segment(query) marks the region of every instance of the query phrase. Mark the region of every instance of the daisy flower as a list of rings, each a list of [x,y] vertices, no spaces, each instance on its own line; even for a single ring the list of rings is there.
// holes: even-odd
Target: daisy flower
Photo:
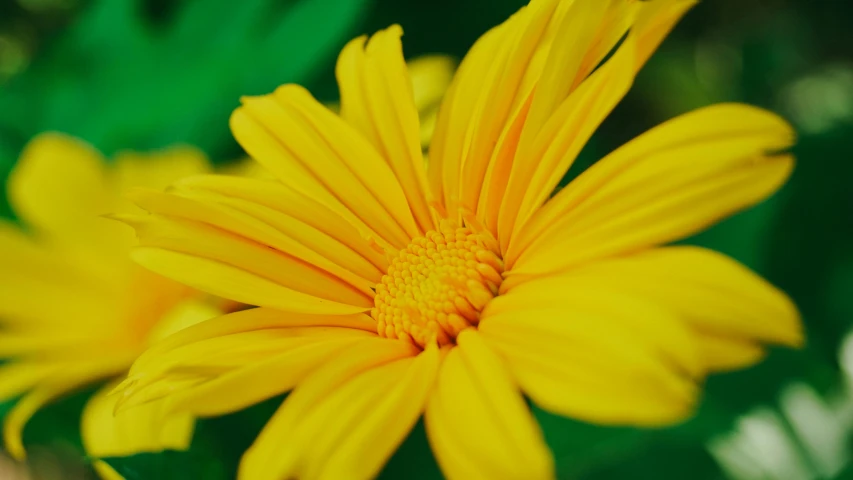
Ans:
[[[341,93],[341,114],[330,112],[300,86],[286,85],[267,96],[245,98],[230,120],[233,133],[242,146],[275,177],[272,181],[204,175],[179,181],[169,192],[136,191],[132,199],[150,214],[125,217],[141,239],[131,255],[144,266],[193,287],[259,308],[223,316],[180,331],[142,354],[119,389],[121,412],[160,398],[170,411],[208,417],[238,410],[275,395],[291,392],[240,462],[240,478],[256,480],[290,478],[369,478],[375,476],[422,415],[434,455],[447,478],[553,478],[554,461],[526,400],[551,412],[598,424],[656,426],[678,422],[691,414],[708,373],[755,364],[768,344],[795,346],[803,342],[798,313],[787,296],[732,259],[701,248],[663,245],[688,236],[773,194],[791,173],[793,132],[785,120],[758,108],[733,104],[712,106],[672,119],[612,152],[554,195],[556,186],[591,135],[629,89],[634,76],[692,2],[680,0],[536,0],[484,35],[465,58],[441,104],[426,162],[420,147],[420,125],[397,26],[350,42],[339,56],[336,71]]]
[[[208,172],[207,160],[201,152],[188,147],[177,147],[152,154],[121,153],[108,167],[99,153],[87,144],[67,136],[50,133],[32,139],[8,179],[9,200],[23,227],[4,220],[0,225],[0,354],[6,361],[0,368],[0,399],[7,401],[21,397],[5,418],[3,431],[6,449],[19,460],[25,454],[21,438],[23,428],[34,413],[53,400],[91,384],[121,377],[147,345],[182,327],[223,313],[188,287],[139,267],[129,259],[128,252],[135,241],[132,230],[117,222],[100,217],[108,212],[138,210],[123,195],[133,186],[161,188],[184,176]],[[131,415],[112,416],[116,399],[106,395],[114,384],[94,393],[82,415],[82,436],[87,453],[94,457],[123,456],[142,451],[188,447],[194,423],[189,415],[177,415],[160,427],[153,421],[162,409],[155,401]],[[106,478],[122,478],[100,461],[94,466]]]

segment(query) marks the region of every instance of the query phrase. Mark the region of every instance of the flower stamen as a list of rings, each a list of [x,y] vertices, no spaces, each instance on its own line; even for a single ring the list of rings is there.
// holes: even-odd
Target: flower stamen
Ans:
[[[460,332],[479,324],[480,312],[498,292],[502,279],[503,263],[499,256],[489,248],[489,238],[468,226],[462,227],[449,220],[441,220],[437,229],[415,239],[392,259],[387,273],[376,287],[375,306],[370,315],[376,320],[378,334],[385,337],[406,340],[423,347],[431,343],[441,346],[453,343]]]

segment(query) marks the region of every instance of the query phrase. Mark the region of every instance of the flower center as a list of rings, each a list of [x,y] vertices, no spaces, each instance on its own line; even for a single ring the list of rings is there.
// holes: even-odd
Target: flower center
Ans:
[[[377,285],[372,316],[377,322],[377,331],[380,336],[406,340],[423,347],[430,343],[441,345],[452,344],[460,331],[478,324],[481,310],[497,293],[502,280],[503,263],[496,251],[494,239],[488,234],[476,233],[467,227],[459,227],[445,220],[438,230],[431,231],[416,239],[392,259],[387,273]]]

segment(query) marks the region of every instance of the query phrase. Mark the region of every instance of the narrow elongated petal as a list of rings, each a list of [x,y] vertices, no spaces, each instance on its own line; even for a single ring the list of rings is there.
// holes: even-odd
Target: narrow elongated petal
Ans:
[[[133,373],[123,382],[121,390],[124,399],[119,406],[123,410],[155,400],[167,395],[175,396],[204,384],[220,376],[230,374],[247,366],[287,352],[296,352],[312,344],[336,338],[322,338],[322,331],[311,332],[306,329],[276,329],[247,332],[219,337],[187,345],[159,355],[142,367],[135,368]],[[357,336],[357,330],[334,329],[344,336]],[[289,387],[285,386],[269,395],[285,392]],[[264,386],[269,389],[278,389],[277,384]],[[320,333],[319,338],[310,333]],[[312,357],[305,355],[305,361]]]
[[[145,363],[145,359],[174,349],[178,347],[221,336],[261,330],[314,327],[352,329],[375,333],[375,320],[363,314],[351,315],[320,315],[302,314],[267,308],[253,308],[228,314],[199,323],[172,334],[148,349],[135,363],[132,372]]]
[[[349,479],[369,478],[375,475],[418,418],[431,383],[431,377],[437,366],[437,352],[418,355],[418,350],[408,343],[378,339],[365,339],[333,357],[320,369],[311,375],[295,389],[268,423],[241,462],[240,477],[262,480],[296,476],[315,478],[325,473],[346,472]],[[292,448],[281,450],[280,438],[288,438]]]
[[[634,37],[630,35],[617,53],[573,92],[571,96],[554,111],[540,130],[534,144],[522,154],[530,161],[521,162],[514,166],[508,183],[498,226],[498,234],[505,248],[513,234],[515,226],[522,225],[527,218],[547,200],[563,176],[594,132],[627,92],[633,80],[633,67],[635,46]],[[515,222],[511,220],[514,211],[518,218]],[[525,125],[525,133],[531,127]]]
[[[430,148],[427,174],[431,192],[436,198],[438,204],[442,209],[442,214],[452,213],[459,204],[459,190],[460,182],[459,175],[462,163],[462,153],[467,147],[466,131],[474,122],[473,116],[476,112],[474,102],[477,97],[477,88],[483,86],[476,83],[475,79],[481,71],[487,67],[487,59],[493,58],[500,44],[502,26],[489,31],[476,42],[461,64],[442,104],[439,110],[433,141]]]
[[[328,273],[324,277],[333,283],[341,283],[349,290],[356,289],[366,296],[372,296],[370,288],[381,278],[378,272],[367,262],[339,243],[308,225],[268,208],[228,199],[190,193],[167,194],[155,191],[137,190],[131,195],[137,204],[156,214],[179,220],[173,223],[179,228],[184,224],[202,223],[212,228],[207,236],[224,235],[266,248],[270,255],[296,263],[288,271],[293,273],[297,280],[282,278],[282,284],[311,294],[311,285],[317,283],[316,276],[303,274],[304,270]],[[167,226],[156,221],[136,224],[142,246],[164,246],[160,237]],[[333,287],[327,291],[342,301],[353,297],[344,291]],[[192,242],[186,242],[186,253],[210,254]],[[213,259],[233,263],[239,261],[214,253]],[[204,235],[205,230],[199,228],[198,233]]]
[[[43,381],[21,398],[7,414],[4,420],[3,431],[3,436],[7,452],[18,460],[25,458],[25,452],[22,437],[23,430],[26,424],[35,413],[44,406],[61,396],[99,380],[116,375],[128,366],[130,358],[113,358],[107,357],[86,364],[70,365],[65,365],[62,371]]]
[[[249,179],[209,176],[189,179],[181,183],[172,190],[174,194],[221,205],[257,219],[266,224],[338,266],[371,282],[378,281],[387,265],[387,260],[376,245],[360,234],[358,229],[345,221],[339,213],[332,211],[310,198],[279,183]]]
[[[169,397],[168,403],[170,412],[188,412],[200,417],[221,415],[240,410],[272,397],[291,390],[315,369],[337,353],[365,336],[353,333],[351,336],[339,338],[318,338],[314,341],[305,342],[301,345],[282,349],[283,353],[273,354],[263,352],[268,358],[256,361],[246,362],[244,366],[221,375],[212,376],[203,383],[190,387]]]
[[[701,332],[696,332],[697,342],[703,363],[709,371],[713,372],[737,370],[751,366],[762,360],[766,355],[765,348],[760,343],[735,337],[718,336]]]
[[[504,258],[511,270],[511,275],[540,274],[565,270],[570,266],[606,256],[632,252],[685,237],[765,198],[778,189],[791,172],[793,164],[792,156],[777,153],[791,145],[794,133],[785,121],[768,112],[744,105],[724,104],[701,109],[674,119],[638,137],[600,161],[563,189],[533,216],[510,246]]]
[[[189,415],[179,415],[165,416],[165,402],[154,402],[137,408],[130,412],[115,413],[116,403],[119,397],[108,394],[115,387],[116,381],[97,391],[88,402],[83,411],[81,423],[81,435],[87,453],[96,458],[127,456],[142,452],[156,452],[164,449],[177,450],[184,450],[188,448],[193,435],[194,421]]]
[[[397,247],[407,244],[409,239],[418,234],[418,230],[402,189],[391,168],[368,141],[352,127],[313,99],[307,91],[295,85],[284,85],[270,96],[243,98],[243,106],[232,114],[231,125],[234,135],[252,157],[260,162],[283,183],[310,191],[311,195],[325,204],[342,203],[376,234]]]
[[[492,154],[499,140],[503,143],[511,143],[512,139],[501,139],[507,135],[502,133],[524,109],[523,106],[536,80],[524,81],[527,76],[535,78],[541,70],[541,62],[533,62],[543,40],[548,26],[557,9],[557,1],[545,0],[525,7],[503,24],[486,33],[473,47],[463,61],[439,111],[435,135],[430,153],[429,175],[432,191],[449,216],[456,216],[459,206],[475,211]]]
[[[426,172],[420,144],[420,129],[418,111],[414,96],[413,86],[404,60],[400,38],[403,30],[397,25],[374,34],[365,47],[365,36],[354,40],[345,47],[338,60],[336,71],[341,92],[341,116],[369,139],[378,152],[382,154],[402,186],[413,214],[422,232],[433,230],[435,225],[427,203]]]
[[[459,346],[451,350],[444,360],[426,410],[425,421],[430,443],[445,476],[450,479],[546,479],[554,477],[553,461],[538,427],[502,360],[490,349],[474,330],[465,330],[458,336]]]
[[[131,255],[136,261],[155,272],[171,277],[180,282],[208,292],[243,304],[265,306],[307,313],[331,313],[346,314],[364,311],[365,308],[328,301],[286,288],[266,279],[226,264],[164,249],[154,248],[137,248]]]
[[[8,401],[26,391],[46,378],[56,373],[60,368],[54,363],[19,362],[0,366],[0,398],[3,401]]]
[[[317,365],[351,343],[367,337],[375,337],[375,322],[366,316],[331,316],[303,315],[261,308],[256,308],[226,315],[185,328],[154,345],[137,359],[125,381],[116,389],[124,399],[121,406],[128,409],[167,395],[173,396],[169,407],[176,411],[189,411],[196,415],[211,415],[238,404],[243,407],[289,390]],[[278,379],[274,382],[256,380],[271,377]]]
[[[630,85],[633,76],[693,2],[678,0],[658,0],[646,2],[619,0],[582,0],[571,2],[542,0],[532,2],[503,24],[484,35],[466,56],[440,110],[433,147],[430,152],[429,179],[431,188],[447,215],[456,216],[458,208],[476,213],[492,232],[499,235],[504,249],[521,222],[552,192],[555,181],[530,182],[537,161],[530,159],[547,125],[562,125],[566,120],[553,118],[561,109],[567,114],[563,104],[613,50],[629,31],[634,46],[623,63],[628,72],[619,71],[618,80]],[[561,177],[576,155],[572,149],[582,147],[591,132],[625,92],[615,86],[607,92],[612,104],[600,102],[592,112],[576,111],[571,114],[592,117],[578,127],[582,130],[559,164],[541,168],[540,175]],[[502,226],[498,232],[498,215]],[[575,137],[566,132],[566,139]]]
[[[519,139],[516,156],[525,160],[514,162],[506,189],[500,190],[501,206],[498,234],[504,249],[529,217],[549,196],[594,131],[627,92],[636,73],[674,25],[694,2],[678,0],[659,0],[644,2],[584,1],[570,2],[569,9],[557,32],[556,48],[552,48],[532,105]],[[613,70],[604,75],[600,67],[596,75],[586,77],[606,57],[629,28],[630,33],[615,55],[623,57],[618,61],[614,57],[606,62]],[[541,158],[538,150],[543,144],[550,147],[551,155],[558,154],[559,162],[552,160],[529,161],[530,157]],[[592,83],[596,81],[608,83],[591,87],[586,91],[575,91],[582,82]]]
[[[246,178],[240,178],[218,175],[193,176],[180,181],[176,186],[178,190],[215,197],[220,200],[229,199],[229,204],[240,210],[250,214],[262,207],[273,210],[304,224],[332,238],[369,262],[380,272],[384,272],[388,265],[385,256],[367,241],[356,226],[356,217],[341,204],[334,210],[301,191],[277,182]],[[373,272],[358,270],[366,278],[373,278]],[[295,236],[303,232],[298,229],[287,230]],[[342,262],[341,266],[347,266],[348,262]],[[361,230],[366,232],[366,226]]]

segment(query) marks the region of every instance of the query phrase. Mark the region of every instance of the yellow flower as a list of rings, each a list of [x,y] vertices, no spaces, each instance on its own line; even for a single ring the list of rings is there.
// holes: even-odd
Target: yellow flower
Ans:
[[[690,415],[707,373],[751,365],[762,357],[765,344],[799,345],[802,340],[797,310],[783,293],[728,257],[699,248],[658,246],[685,237],[772,194],[792,170],[792,130],[781,118],[756,108],[732,104],[709,107],[669,121],[614,151],[552,197],[554,189],[589,137],[626,92],[638,70],[693,1],[535,0],[480,39],[463,61],[441,107],[426,167],[421,154],[418,116],[396,26],[349,43],[338,58],[337,74],[342,96],[341,116],[328,111],[299,86],[284,85],[268,96],[245,98],[230,120],[233,133],[244,148],[276,178],[268,181],[204,175],[178,182],[169,193],[138,192],[133,199],[152,214],[125,219],[136,227],[141,242],[132,255],[152,270],[214,294],[259,307],[191,326],[154,346],[138,359],[123,385],[121,410],[166,396],[171,411],[209,417],[237,410],[283,392],[292,391],[241,461],[240,477],[253,480],[291,478],[368,478],[376,475],[422,414],[433,451],[447,478],[553,478],[553,460],[523,395],[548,411],[594,423],[647,426],[671,424]]]
[[[39,409],[56,398],[90,384],[122,376],[147,345],[180,328],[222,313],[189,288],[139,267],[129,259],[128,251],[135,242],[132,229],[100,216],[115,211],[140,211],[123,197],[134,186],[162,188],[180,177],[208,172],[207,161],[202,153],[188,147],[177,147],[150,155],[121,153],[108,168],[98,152],[78,140],[58,134],[42,134],[27,146],[7,183],[10,201],[26,231],[6,221],[0,224],[0,355],[8,360],[0,369],[0,399],[5,401],[23,395],[5,419],[4,436],[7,450],[19,459],[25,455],[20,435],[27,421]],[[163,448],[186,448],[192,435],[193,420],[188,415],[177,416],[161,429],[152,423],[163,407],[155,402],[132,415],[112,416],[116,398],[106,396],[111,386],[95,394],[83,412],[82,427],[83,440],[88,453],[96,457],[123,455]],[[107,478],[121,478],[100,462],[96,468]]]

